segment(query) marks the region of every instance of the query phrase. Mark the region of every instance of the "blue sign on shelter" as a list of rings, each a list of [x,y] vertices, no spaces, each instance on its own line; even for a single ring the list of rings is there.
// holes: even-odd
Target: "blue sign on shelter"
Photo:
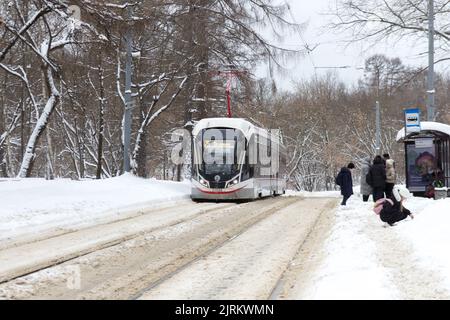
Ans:
[[[416,132],[420,132],[421,131],[420,120],[420,109],[416,108],[417,109],[406,109],[405,112],[405,124],[406,136],[410,133]]]

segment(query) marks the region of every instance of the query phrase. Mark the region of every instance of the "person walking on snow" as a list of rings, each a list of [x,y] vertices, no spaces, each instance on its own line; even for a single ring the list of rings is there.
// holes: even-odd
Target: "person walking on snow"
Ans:
[[[363,201],[366,202],[368,201],[369,197],[373,192],[373,190],[371,186],[366,182],[366,177],[369,172],[371,164],[370,159],[370,157],[366,157],[362,159],[361,163],[361,167],[360,188],[360,192],[363,198]]]
[[[373,189],[373,201],[375,202],[380,199],[384,197],[384,192],[386,184],[386,172],[382,157],[377,155],[374,160],[369,172],[366,177],[366,181]]]
[[[386,162],[386,185],[385,190],[386,198],[390,198],[392,196],[392,192],[396,181],[396,175],[394,161],[393,159],[387,159]]]
[[[396,186],[393,190],[391,198],[387,198],[382,204],[382,208],[379,214],[381,221],[382,221],[392,226],[397,222],[406,219],[409,215],[411,219],[414,219],[414,215],[406,208],[404,206],[404,201],[411,196],[410,192],[405,188]]]
[[[336,184],[340,186],[341,192],[342,197],[343,195],[343,201],[342,199],[341,205],[345,206],[347,201],[351,196],[353,193],[353,187],[351,170],[355,168],[355,165],[351,162],[346,166],[348,167],[342,167],[340,171],[335,180]]]

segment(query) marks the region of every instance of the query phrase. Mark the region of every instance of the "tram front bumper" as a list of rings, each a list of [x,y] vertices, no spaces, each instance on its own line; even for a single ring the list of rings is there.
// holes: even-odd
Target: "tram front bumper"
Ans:
[[[252,185],[247,185],[241,186],[237,185],[231,188],[223,189],[215,189],[207,188],[193,183],[191,191],[191,198],[195,200],[195,199],[216,200],[222,200],[255,199],[255,193],[254,189]]]

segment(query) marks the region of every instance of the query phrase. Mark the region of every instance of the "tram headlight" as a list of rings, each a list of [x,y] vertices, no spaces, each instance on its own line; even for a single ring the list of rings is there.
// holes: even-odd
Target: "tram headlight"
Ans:
[[[199,181],[200,184],[206,187],[209,187],[208,182],[202,178],[200,178]]]
[[[232,181],[228,182],[227,187],[231,187],[239,183],[239,180],[237,179],[233,179]]]

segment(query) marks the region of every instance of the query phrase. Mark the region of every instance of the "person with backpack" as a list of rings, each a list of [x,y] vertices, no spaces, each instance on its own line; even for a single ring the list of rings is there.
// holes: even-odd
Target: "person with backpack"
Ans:
[[[386,183],[385,190],[386,198],[390,198],[392,196],[392,192],[396,181],[396,175],[394,161],[393,159],[387,159],[386,162]]]
[[[341,169],[335,180],[336,184],[340,186],[341,192],[342,197],[343,195],[343,201],[342,199],[341,205],[345,206],[347,201],[351,196],[353,193],[353,187],[351,170],[355,168],[355,165],[351,162],[345,167],[341,168]]]
[[[370,169],[366,177],[366,181],[373,189],[373,201],[375,202],[380,199],[384,197],[384,193],[386,185],[386,172],[382,157],[378,155],[374,158],[373,164]]]
[[[392,226],[397,222],[405,219],[409,216],[413,220],[414,216],[403,204],[406,199],[410,197],[410,192],[406,188],[394,186],[391,198],[380,199],[374,203],[374,212],[379,215],[380,219],[384,222],[391,226]]]
[[[361,163],[361,167],[360,188],[360,192],[363,198],[363,202],[367,202],[370,196],[373,192],[373,190],[371,186],[366,182],[366,177],[369,172],[371,164],[370,157],[366,157],[362,159]]]

